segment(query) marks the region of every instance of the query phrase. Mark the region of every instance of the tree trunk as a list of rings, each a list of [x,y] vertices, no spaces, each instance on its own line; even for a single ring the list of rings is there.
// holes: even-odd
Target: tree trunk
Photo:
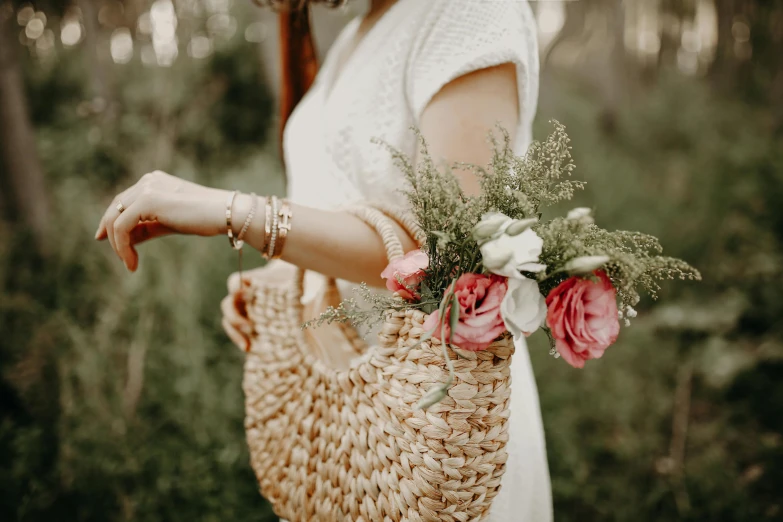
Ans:
[[[736,11],[735,4],[735,0],[715,0],[715,7],[718,20],[717,43],[715,58],[710,68],[710,75],[715,85],[719,87],[730,89],[734,84],[736,61],[734,55],[734,39],[732,33],[732,27]]]
[[[693,21],[696,13],[696,6],[694,2],[683,0],[663,0],[659,6],[659,15],[663,21],[661,24],[661,43],[658,58],[658,64],[659,68],[667,66],[676,66],[677,62],[677,55],[681,45],[683,31],[685,24]],[[677,24],[673,24],[674,20]]]
[[[585,33],[585,23],[587,16],[588,9],[587,2],[567,2],[565,8],[565,18],[563,26],[549,46],[541,60],[541,64],[542,68],[549,64],[552,56],[560,45],[564,42],[574,39],[581,39]]]
[[[99,108],[101,112],[100,118],[103,123],[110,123],[114,118],[116,109],[109,82],[108,65],[106,61],[106,57],[102,55],[101,50],[100,25],[98,19],[98,11],[95,4],[95,0],[79,0],[78,5],[81,10],[84,23],[84,49],[88,56],[90,74],[91,90],[94,97],[94,106]]]
[[[613,133],[616,129],[617,118],[619,110],[627,96],[629,87],[627,72],[627,58],[624,35],[625,25],[625,10],[622,0],[611,0],[607,5],[608,26],[610,30],[610,39],[611,50],[607,67],[608,74],[603,76],[604,107],[601,117],[601,124],[606,132]]]
[[[2,163],[3,187],[7,187],[9,193],[4,204],[6,211],[16,213],[21,221],[32,230],[40,250],[44,250],[47,225],[49,220],[49,207],[43,170],[37,154],[34,132],[29,117],[22,76],[16,54],[17,46],[13,22],[14,9],[5,4],[0,10],[0,159]]]

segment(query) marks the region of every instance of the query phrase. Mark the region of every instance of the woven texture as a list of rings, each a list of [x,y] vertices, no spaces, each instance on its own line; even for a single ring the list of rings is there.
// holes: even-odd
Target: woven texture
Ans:
[[[257,288],[250,315],[259,319],[257,337],[246,360],[243,388],[246,395],[246,430],[252,465],[264,494],[278,515],[293,521],[456,521],[481,520],[488,513],[492,499],[496,496],[507,458],[510,362],[514,344],[503,338],[485,351],[473,353],[472,359],[461,359],[449,350],[457,375],[446,399],[424,412],[413,407],[430,388],[446,381],[448,374],[438,340],[418,344],[425,315],[419,311],[395,312],[384,325],[379,345],[371,348],[366,361],[346,371],[331,371],[301,348],[305,342],[301,332],[299,293],[288,288]]]
[[[378,345],[369,348],[358,363],[345,370],[331,369],[315,356],[302,329],[302,274],[298,271],[288,279],[256,273],[246,312],[256,328],[246,361],[243,387],[246,397],[246,430],[252,465],[264,494],[278,515],[292,521],[462,521],[486,519],[506,468],[510,393],[510,364],[515,345],[505,336],[480,353],[446,349],[456,376],[446,398],[423,412],[414,406],[432,388],[447,381],[448,372],[441,344],[437,339],[421,342],[425,313],[415,310],[389,312],[378,337]],[[363,208],[347,209],[379,232],[390,260],[402,256],[402,249],[389,220],[379,209]],[[421,237],[420,231],[405,215],[388,206],[383,209],[415,237]],[[346,327],[346,338],[361,349],[361,340]]]

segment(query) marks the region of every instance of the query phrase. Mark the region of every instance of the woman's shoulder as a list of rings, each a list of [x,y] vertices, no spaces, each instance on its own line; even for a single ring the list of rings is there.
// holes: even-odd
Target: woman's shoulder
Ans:
[[[430,0],[426,10],[415,23],[416,29],[409,58],[412,63],[431,64],[475,59],[496,54],[507,56],[512,55],[525,61],[537,58],[537,34],[535,18],[527,1],[523,0]]]
[[[489,38],[511,32],[522,32],[535,34],[536,30],[535,18],[531,8],[526,0],[430,0],[427,4],[426,11],[421,19],[421,31],[426,34],[435,31],[441,35],[459,35],[470,38],[476,36]]]
[[[430,0],[426,11],[416,23],[417,27],[408,58],[407,85],[408,97],[414,114],[419,114],[429,100],[443,85],[459,76],[477,70],[509,62],[516,64],[523,97],[537,97],[537,77],[539,72],[537,34],[535,18],[528,2],[524,0]],[[525,99],[525,106],[531,107],[533,99]]]

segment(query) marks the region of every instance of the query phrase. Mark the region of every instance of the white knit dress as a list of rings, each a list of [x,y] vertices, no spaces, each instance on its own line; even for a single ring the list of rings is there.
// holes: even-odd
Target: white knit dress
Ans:
[[[361,19],[351,20],[331,47],[313,86],[291,116],[284,133],[284,150],[289,182],[289,197],[296,203],[326,209],[364,200],[382,200],[405,204],[399,191],[405,181],[386,150],[370,141],[377,136],[414,158],[416,138],[409,128],[418,124],[419,117],[431,98],[449,81],[472,71],[509,62],[516,64],[520,111],[515,153],[523,154],[531,140],[531,124],[535,113],[538,93],[538,63],[535,22],[529,6],[524,0],[397,0],[362,39],[337,75],[335,68],[338,56],[354,36]],[[549,522],[552,518],[550,483],[537,390],[525,342],[520,342],[512,362],[512,381],[509,456],[499,495],[492,504],[491,522]],[[306,298],[314,292],[316,278],[308,278]],[[354,284],[339,282],[342,293],[349,295]]]

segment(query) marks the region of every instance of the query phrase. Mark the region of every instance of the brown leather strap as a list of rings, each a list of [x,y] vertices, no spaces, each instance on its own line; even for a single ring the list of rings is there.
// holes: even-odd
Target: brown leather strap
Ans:
[[[296,106],[313,83],[318,68],[316,52],[310,24],[310,8],[306,3],[303,8],[279,11],[279,33],[282,71],[281,78],[281,113],[279,133],[281,155],[282,159],[282,137],[286,122]]]

